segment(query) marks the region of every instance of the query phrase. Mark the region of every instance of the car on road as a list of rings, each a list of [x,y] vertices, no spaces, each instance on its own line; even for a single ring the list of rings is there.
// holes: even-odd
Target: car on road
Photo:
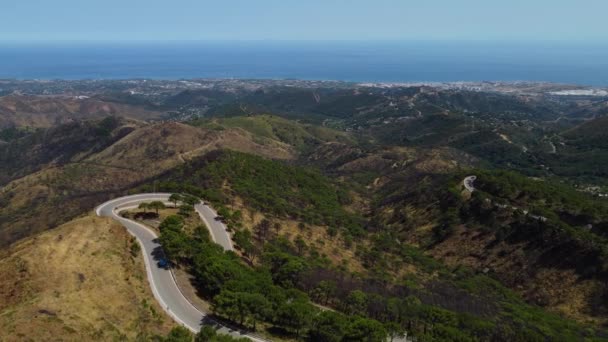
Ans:
[[[157,265],[159,268],[168,269],[169,267],[169,261],[165,258],[161,258],[157,263]]]

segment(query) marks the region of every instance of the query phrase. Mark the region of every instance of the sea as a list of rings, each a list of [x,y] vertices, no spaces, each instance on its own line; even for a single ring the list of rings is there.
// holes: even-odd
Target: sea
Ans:
[[[608,85],[608,43],[584,42],[446,41],[205,41],[149,42],[0,42],[0,79],[180,79],[203,78],[284,79],[323,80],[400,83],[405,82],[511,81],[542,81],[603,87]]]

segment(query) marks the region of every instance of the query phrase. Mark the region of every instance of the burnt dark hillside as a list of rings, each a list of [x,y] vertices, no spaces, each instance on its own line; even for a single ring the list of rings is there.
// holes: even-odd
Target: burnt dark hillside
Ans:
[[[104,149],[128,134],[135,128],[126,125],[123,119],[109,116],[105,119],[94,121],[78,121],[46,129],[39,129],[18,139],[14,139],[6,144],[0,145],[0,184],[4,184],[9,181],[37,171],[47,164],[63,165],[67,163],[81,160]]]

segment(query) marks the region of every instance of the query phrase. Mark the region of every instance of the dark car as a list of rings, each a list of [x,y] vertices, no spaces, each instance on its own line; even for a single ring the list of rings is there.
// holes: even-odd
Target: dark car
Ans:
[[[164,257],[157,262],[157,266],[160,268],[167,269],[169,268],[169,262]]]

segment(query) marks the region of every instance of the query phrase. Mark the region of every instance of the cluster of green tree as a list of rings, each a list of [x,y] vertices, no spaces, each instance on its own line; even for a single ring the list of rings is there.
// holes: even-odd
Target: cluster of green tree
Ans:
[[[450,146],[463,150],[482,159],[490,167],[496,168],[513,169],[531,176],[557,176],[584,182],[605,184],[605,178],[608,174],[608,154],[606,150],[606,136],[602,128],[606,123],[593,121],[571,130],[567,130],[561,134],[559,139],[554,139],[553,144],[558,146],[556,153],[551,151],[551,147],[545,139],[547,135],[559,134],[560,130],[538,124],[532,129],[525,130],[520,127],[507,122],[501,122],[494,125],[488,125],[483,123],[496,118],[489,118],[480,122],[478,117],[469,122],[476,121],[477,129],[473,132],[463,132],[457,136],[454,129],[438,128],[437,133],[450,138],[445,143]],[[509,135],[516,143],[507,142],[497,131],[496,126],[500,127],[500,131],[510,131]],[[522,151],[525,145],[526,152]]]
[[[186,328],[179,326],[174,328],[168,333],[166,337],[158,337],[152,340],[159,342],[248,342],[251,340],[247,338],[239,338],[224,334],[218,334],[214,327],[205,325],[198,333],[194,334]]]
[[[540,166],[543,164],[539,153],[522,153],[522,147],[508,142],[501,138],[497,132],[491,127],[478,129],[476,132],[465,135],[451,142],[450,145],[480,158],[487,162],[488,166],[499,168],[515,169],[530,175],[538,176],[547,174],[547,171]]]
[[[457,226],[463,225],[470,229],[476,229],[493,235],[496,243],[503,242],[527,246],[522,257],[530,263],[540,267],[570,269],[576,272],[582,277],[605,281],[608,277],[608,241],[606,232],[608,209],[607,204],[557,181],[550,179],[542,180],[529,178],[517,173],[498,170],[469,170],[452,176],[443,176],[430,185],[425,183],[421,189],[411,189],[412,193],[404,197],[396,196],[384,198],[385,204],[395,205],[407,199],[410,203],[424,208],[428,203],[439,202],[439,207],[435,212],[438,223],[433,230],[431,245],[449,237]],[[462,178],[473,173],[478,177],[475,182],[476,190],[469,201],[462,198]],[[395,214],[387,224],[403,226],[408,220]],[[425,190],[424,185],[441,190],[430,192]],[[592,304],[597,307],[605,307],[605,303]]]
[[[214,129],[221,129],[237,127],[250,132],[257,138],[267,138],[283,142],[295,148],[296,150],[305,155],[315,150],[321,143],[329,141],[335,141],[348,143],[352,142],[352,138],[346,133],[331,129],[323,126],[307,124],[273,115],[250,115],[225,118],[198,119],[189,123],[193,125]]]
[[[354,236],[363,235],[363,222],[362,218],[345,210],[342,206],[350,202],[350,196],[317,171],[310,169],[298,167],[248,154],[231,151],[214,151],[201,158],[196,159],[170,172],[162,178],[165,180],[158,183],[158,188],[164,191],[189,193],[211,201],[220,210],[231,204],[230,198],[238,196],[244,199],[249,207],[262,211],[270,215],[293,218],[309,224],[325,225],[344,229]],[[234,196],[225,196],[227,183]]]
[[[170,196],[168,200],[173,203],[173,208],[179,208],[178,214],[184,217],[189,217],[194,210],[195,205],[202,201],[198,198],[189,194],[181,194],[175,193]]]
[[[398,121],[390,125],[382,125],[371,129],[372,134],[381,142],[385,144],[423,146],[434,146],[447,144],[451,141],[452,137],[464,134],[470,130],[465,117],[457,115],[443,115],[443,110],[436,108],[427,109],[425,116],[416,120]],[[428,115],[428,109],[438,113],[432,115]]]
[[[437,203],[433,210],[437,224],[434,231],[435,235],[430,244],[440,242],[452,232],[455,227],[461,224],[487,230],[499,232],[503,238],[516,231],[526,235],[519,235],[521,241],[534,242],[544,241],[548,238],[558,244],[568,241],[578,244],[583,249],[593,249],[599,252],[604,249],[608,216],[608,203],[598,200],[593,197],[555,179],[539,179],[527,177],[519,173],[501,170],[473,169],[446,175],[422,175],[414,180],[408,180],[411,186],[404,191],[397,191],[401,183],[393,182],[378,193],[374,208],[380,208],[407,204],[416,207],[428,207],[432,203]],[[412,224],[412,219],[402,211],[396,209],[387,222],[373,222],[406,231]],[[473,174],[477,176],[475,183],[476,190],[469,201],[461,197],[463,177]]]
[[[532,212],[537,208],[554,219],[562,221],[567,224],[582,225],[597,223],[608,219],[608,203],[596,200],[587,194],[576,190],[570,186],[563,184],[555,179],[549,179],[543,180],[530,178],[518,173],[504,170],[474,170],[473,174],[478,175],[475,185],[479,192],[496,201],[505,200],[515,205],[525,206]]]
[[[586,183],[607,185],[606,179],[608,176],[608,156],[607,149],[603,148],[598,148],[594,149],[577,147],[573,148],[562,149],[559,154],[547,154],[539,161],[549,168],[553,174]]]
[[[586,151],[600,149],[608,150],[608,117],[604,116],[585,122],[571,130],[566,131],[562,135],[567,141],[568,145],[576,146],[580,151]]]
[[[182,231],[183,220],[177,216],[166,219],[161,226],[161,242],[170,258],[190,266],[201,292],[212,299],[214,312],[224,319],[254,329],[261,323],[280,329],[287,333],[317,341],[370,341],[362,336],[378,336],[378,342],[387,336],[398,336],[406,331],[424,341],[456,340],[461,341],[491,340],[498,341],[530,341],[582,339],[593,336],[592,332],[587,333],[579,326],[552,314],[526,304],[517,296],[490,278],[462,270],[455,273],[409,247],[395,255],[400,248],[388,244],[393,238],[375,238],[373,250],[385,250],[377,258],[396,262],[400,258],[427,267],[429,271],[441,276],[431,283],[417,282],[398,286],[384,277],[374,275],[370,278],[358,278],[332,266],[331,262],[311,249],[302,248],[279,236],[267,240],[260,252],[260,266],[252,267],[246,265],[233,253],[225,253],[216,245],[211,243],[204,227],[199,227],[191,237]],[[310,299],[339,311],[321,311],[310,303]],[[370,268],[383,268],[381,261],[374,261]],[[250,234],[238,240],[254,239]]]
[[[522,147],[505,141],[491,128],[486,128],[459,138],[451,142],[450,146],[458,148],[482,159],[491,167],[498,168],[513,169],[531,176],[558,176],[581,181],[596,183],[602,183],[604,178],[608,175],[608,154],[602,144],[593,140],[583,138],[568,142],[565,146],[559,145],[559,153],[551,153],[548,145],[536,146],[532,143],[526,143],[527,153],[522,152]],[[528,139],[533,138],[540,140],[547,133],[541,132],[529,132]],[[598,140],[604,140],[601,136]]]
[[[111,135],[114,130],[120,126],[122,122],[120,118],[113,116],[107,116],[107,117],[99,121],[95,127],[94,131],[96,136],[107,137]]]
[[[495,234],[497,241],[505,240],[512,243],[522,243],[541,246],[551,254],[544,259],[560,261],[550,265],[570,268],[575,270],[582,276],[608,280],[608,205],[601,201],[594,200],[588,195],[556,182],[533,180],[516,173],[504,171],[492,171],[474,170],[478,177],[476,184],[477,190],[469,201],[464,201],[455,192],[459,185],[454,184],[452,193],[444,197],[444,203],[457,213],[445,228],[448,229],[456,223],[464,223],[491,231]]]
[[[272,168],[258,167],[250,161],[242,162],[241,153],[226,152],[235,159],[225,162],[226,151],[206,157],[205,162],[184,167],[179,174],[168,175],[169,182],[161,183],[165,190],[187,192],[217,200],[221,205],[218,211],[235,229],[235,240],[251,261],[258,256],[262,266],[250,275],[251,268],[241,263],[239,258],[231,255],[216,258],[210,255],[193,257],[192,237],[184,237],[177,228],[171,242],[165,242],[172,254],[184,263],[192,265],[192,271],[200,281],[201,291],[216,299],[216,310],[225,318],[250,327],[260,323],[270,324],[295,334],[314,336],[314,320],[304,325],[287,325],[274,315],[280,311],[280,302],[268,301],[269,285],[291,292],[287,295],[278,297],[293,302],[299,302],[293,292],[297,289],[306,293],[309,298],[353,316],[360,316],[380,322],[387,333],[401,329],[429,340],[502,340],[532,340],[565,336],[575,339],[591,338],[594,334],[566,320],[526,304],[497,283],[478,294],[473,294],[478,276],[464,272],[454,283],[454,272],[425,256],[418,249],[397,243],[399,236],[391,233],[382,223],[371,221],[367,225],[371,230],[365,237],[373,243],[357,247],[357,256],[370,271],[370,277],[360,282],[346,282],[338,275],[341,271],[328,266],[328,262],[311,250],[308,258],[303,257],[306,246],[306,242],[293,246],[279,239],[261,237],[273,235],[260,233],[273,229],[271,223],[255,228],[253,233],[246,229],[239,229],[240,213],[231,211],[226,208],[234,194],[241,195],[246,201],[263,199],[249,190],[264,185],[272,189],[273,185],[263,179]],[[469,203],[462,200],[459,187],[464,175],[442,176],[433,183],[422,180],[406,191],[395,191],[373,205],[379,207],[393,201],[407,200],[409,204],[421,204],[438,203],[438,219],[443,223],[434,230],[436,242],[446,237],[454,227],[475,216],[467,212],[483,190],[477,192]],[[560,208],[575,205],[564,193],[564,198],[543,191],[536,193],[535,187],[539,182],[529,180],[520,187],[527,192],[523,197],[507,188],[519,185],[518,181],[507,179],[495,187],[504,187],[498,192],[507,199],[507,194],[516,200],[552,196]],[[408,263],[413,264],[425,273],[442,275],[435,283],[411,279],[406,281],[401,293],[390,291],[396,285],[388,272]],[[392,304],[407,312],[407,319],[397,320],[388,313]],[[357,298],[362,299],[364,310],[353,310],[346,304]],[[238,193],[231,179],[238,176],[248,180]],[[394,219],[399,221],[399,227],[407,226],[408,217],[400,217],[401,211],[395,211]],[[261,177],[261,182],[245,172],[233,171],[239,167],[245,167]],[[222,185],[227,183],[235,193],[229,196],[221,192]],[[268,196],[284,197],[281,192],[273,190]],[[282,171],[273,171],[287,178],[295,175]],[[312,209],[324,202],[310,200]],[[318,276],[318,268],[333,277]],[[278,214],[267,207],[256,207],[267,212]],[[481,217],[477,219],[478,224],[489,226]],[[204,170],[217,162],[211,173]],[[518,315],[528,318],[523,323]],[[484,189],[483,181],[476,185]],[[532,222],[536,225],[543,224],[537,220]],[[282,185],[293,186],[292,181]]]
[[[390,232],[384,232],[373,239],[373,244],[368,250],[371,254],[362,256],[363,261],[368,260],[370,270],[379,269],[391,269],[393,265],[413,265],[423,274],[434,274],[431,280],[412,275],[402,281],[394,282],[382,272],[371,272],[368,278],[357,278],[331,268],[314,266],[311,261],[297,283],[299,288],[308,293],[313,300],[348,313],[354,313],[378,320],[392,329],[402,329],[423,340],[504,341],[581,340],[595,337],[594,333],[573,322],[524,302],[519,296],[488,276],[463,268],[451,269],[423,254],[418,249],[394,243],[396,237]]]
[[[199,227],[191,237],[183,229],[183,218],[176,216],[169,216],[160,226],[160,241],[169,259],[190,267],[200,291],[212,300],[214,313],[222,318],[251,329],[256,329],[260,323],[268,324],[296,337],[319,336],[325,334],[327,315],[337,315],[330,319],[337,322],[340,328],[332,333],[338,339],[326,339],[330,341],[384,341],[387,335],[384,325],[375,320],[356,315],[342,315],[335,313],[321,315],[322,311],[311,303],[307,294],[297,289],[296,284],[307,266],[304,260],[289,254],[276,247],[264,253],[262,266],[249,268],[234,252],[226,252],[211,241],[205,227]],[[282,245],[288,245],[288,241],[282,240]]]
[[[160,233],[159,241],[163,248],[165,255],[176,264],[189,262],[193,252],[191,247],[201,242],[209,243],[210,239],[208,229],[203,225],[196,228],[192,236],[190,236],[183,231],[184,225],[184,216],[172,215],[162,221],[159,227]]]
[[[436,225],[431,234],[417,233],[423,247],[430,247],[450,236],[458,226],[481,230],[485,233],[495,234],[496,240],[529,245],[530,262],[539,267],[572,268],[585,277],[592,275],[603,280],[606,262],[603,239],[593,233],[599,231],[606,212],[601,203],[564,185],[534,180],[520,175],[498,171],[469,170],[456,175],[421,174],[403,178],[395,177],[377,193],[377,197],[372,206],[376,210],[371,219],[368,240],[372,243],[357,247],[356,255],[371,272],[372,279],[367,282],[379,281],[386,283],[390,276],[386,272],[395,272],[404,265],[414,265],[421,274],[435,274],[434,282],[430,283],[423,278],[412,276],[400,282],[409,288],[408,294],[417,296],[425,305],[437,306],[455,313],[487,318],[494,324],[493,339],[503,336],[515,336],[506,332],[520,329],[529,331],[531,335],[541,334],[556,339],[560,336],[569,336],[573,339],[591,338],[593,334],[586,335],[584,328],[556,315],[550,314],[535,306],[526,304],[522,299],[489,277],[447,268],[440,263],[424,255],[419,249],[398,242],[419,225],[418,218],[404,207],[423,208]],[[573,214],[582,215],[586,213],[597,223],[592,229],[583,226],[564,228],[566,210]],[[531,204],[560,212],[558,225],[551,220],[544,222],[537,218],[542,212],[530,210],[529,215],[522,213]],[[462,197],[462,179],[472,173],[478,176],[475,185],[478,189],[470,201]],[[335,279],[338,290],[349,287]],[[475,284],[486,284],[482,291],[477,291]],[[490,306],[486,307],[475,301],[475,296]],[[491,177],[501,178],[495,184]],[[518,206],[521,210],[514,210],[509,206]],[[518,321],[519,329],[513,325],[513,321]],[[465,327],[459,326],[460,331],[468,331]],[[461,299],[459,304],[449,299]],[[523,324],[519,316],[527,318]],[[421,331],[408,330],[419,335]],[[450,294],[448,299],[440,294]],[[508,204],[506,209],[498,205]]]
[[[0,141],[2,141],[6,142],[18,139],[25,136],[29,133],[28,130],[11,126],[13,127],[9,127],[0,129]]]
[[[153,201],[151,202],[143,202],[139,204],[138,209],[142,210],[144,214],[147,213],[147,210],[154,210],[157,218],[159,214],[159,210],[165,209],[166,208],[165,204],[161,201]]]

